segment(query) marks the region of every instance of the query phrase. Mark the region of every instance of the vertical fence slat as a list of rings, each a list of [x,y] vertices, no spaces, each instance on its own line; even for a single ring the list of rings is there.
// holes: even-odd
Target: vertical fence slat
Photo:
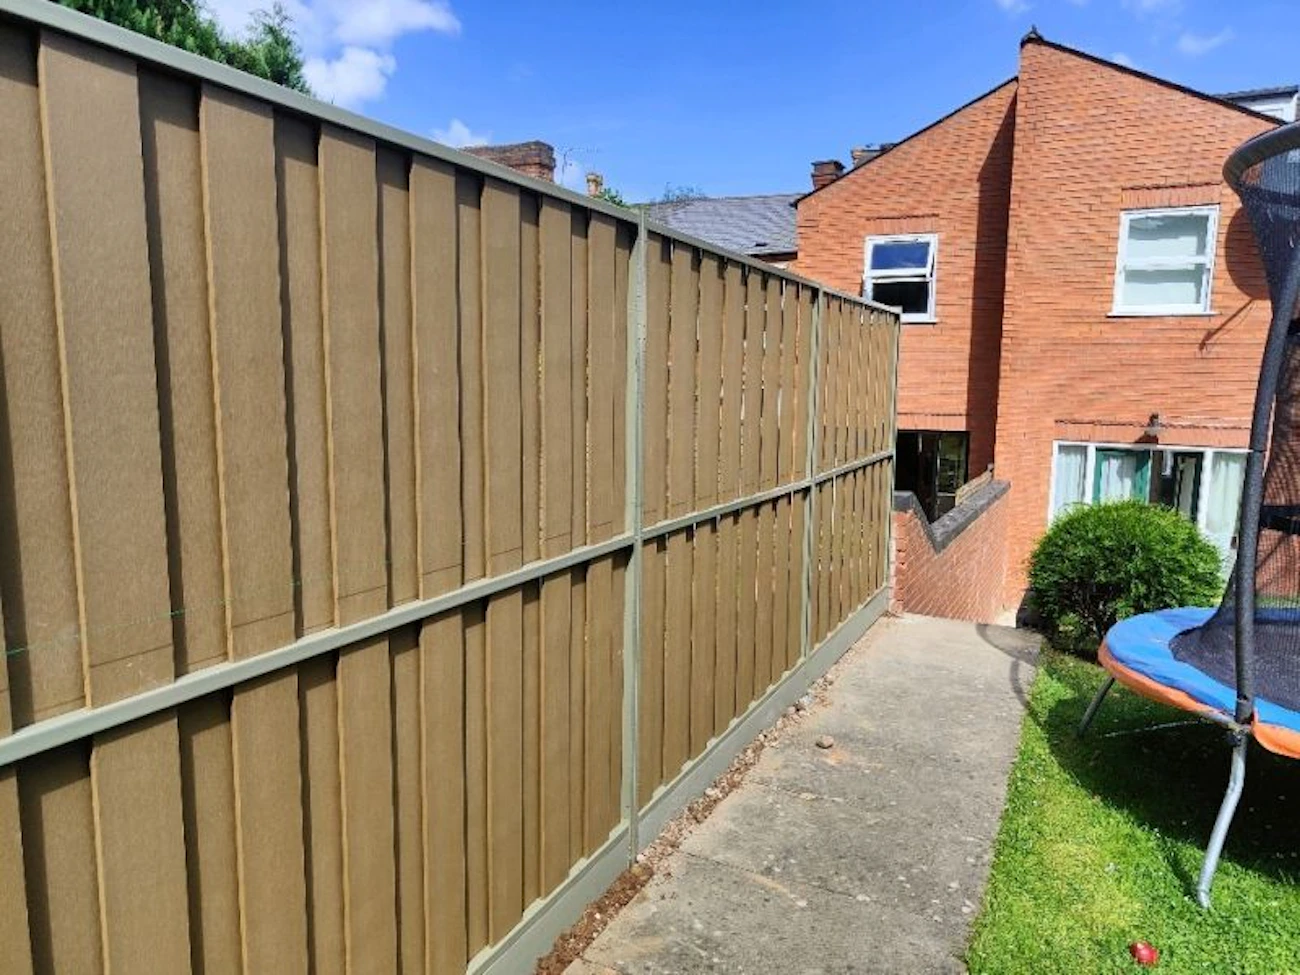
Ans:
[[[28,887],[28,912],[34,967],[37,972],[102,972],[101,926],[94,823],[87,747],[83,742],[43,754],[21,766],[18,773],[20,822],[24,845],[25,877]]]
[[[423,826],[425,815],[423,798],[422,759],[420,656],[417,627],[406,627],[393,633],[390,639],[392,662],[392,682],[390,693],[393,703],[392,743],[394,767],[393,810],[395,822],[395,858],[397,873],[397,910],[399,971],[416,973],[425,971],[424,851]],[[411,564],[411,579],[415,578],[416,568]]]
[[[227,656],[213,365],[209,316],[198,95],[194,85],[164,75],[142,74],[139,85],[146,212],[159,391],[159,403],[175,663],[179,674],[218,662]]]
[[[314,126],[287,116],[275,117],[275,135],[281,300],[281,329],[283,336],[289,463],[289,502],[293,548],[294,592],[298,634],[306,634],[335,623],[335,596],[329,468],[329,445],[321,275],[321,235],[317,132]]]
[[[533,583],[524,587],[523,597],[522,688],[522,750],[523,816],[522,844],[523,862],[522,903],[525,907],[541,895],[541,810],[540,806],[541,772],[541,722],[540,713],[542,702],[540,695],[541,667],[541,612],[539,584]]]
[[[481,272],[482,258],[482,180],[474,174],[458,171],[455,178],[457,222],[457,301],[459,309],[460,358],[461,491],[464,581],[481,578],[486,571],[484,436],[483,309]]]
[[[416,157],[410,172],[411,235],[414,318],[417,368],[418,436],[417,446],[420,493],[421,594],[428,597],[453,589],[462,582],[461,449],[461,378],[458,366],[460,351],[457,287],[457,186],[454,170],[442,162]]]
[[[775,503],[774,575],[772,605],[772,675],[778,678],[786,672],[788,661],[788,649],[787,645],[790,578],[792,555],[799,541],[792,544],[790,518],[790,497],[779,497]]]
[[[78,612],[58,339],[55,314],[52,256],[34,38],[28,33],[0,23],[0,130],[5,134],[0,159],[0,294],[26,296],[24,301],[0,300],[0,354],[6,364],[0,418],[0,505],[6,529],[0,536],[0,591],[5,607],[4,635],[13,723],[17,728],[84,705],[85,693],[77,628]],[[20,531],[18,526],[41,526],[38,531]]]
[[[758,566],[759,514],[752,507],[740,511],[738,518],[738,571],[736,575],[736,656],[736,714],[743,712],[755,697],[759,684],[756,650],[757,643],[756,594]]]
[[[638,803],[643,807],[663,778],[663,750],[662,745],[664,710],[665,571],[666,548],[662,538],[645,543],[642,549],[641,666],[638,691]]]
[[[523,595],[518,589],[498,595],[488,602],[486,615],[487,663],[486,686],[487,714],[487,824],[489,929],[489,942],[498,942],[519,919],[523,906],[523,772],[522,629]]]
[[[541,878],[543,894],[554,890],[567,874],[574,857],[570,852],[569,833],[571,792],[569,774],[569,730],[571,719],[569,705],[569,674],[571,587],[568,573],[560,573],[543,581],[541,592],[542,603],[541,724],[542,753],[541,760]]]
[[[704,522],[697,527],[694,540],[692,612],[690,707],[690,755],[699,755],[715,732],[714,715],[716,667],[716,610],[719,580],[716,573],[717,551],[716,522]]]
[[[589,467],[590,489],[588,520],[588,540],[595,542],[611,538],[616,512],[623,499],[614,495],[615,396],[614,376],[623,362],[622,348],[615,348],[615,254],[616,227],[613,219],[595,212],[590,219],[588,249],[589,418]]]
[[[343,869],[342,802],[340,775],[339,714],[335,656],[312,659],[301,667],[298,674],[303,788],[304,845],[307,865],[308,947],[309,969],[315,973],[340,973],[345,970]]]
[[[539,199],[531,194],[524,194],[521,201],[520,248],[520,313],[521,433],[522,449],[521,456],[522,560],[525,564],[535,561],[541,556],[541,379],[540,230]]]
[[[466,940],[466,789],[462,770],[466,769],[465,710],[465,645],[462,613],[452,612],[425,622],[420,631],[421,681],[424,744],[425,860],[424,901],[426,920],[426,969],[436,973],[460,971],[468,958]]]
[[[610,735],[611,716],[615,711],[611,693],[612,605],[612,562],[610,558],[600,558],[590,565],[587,576],[587,642],[585,668],[585,754],[584,785],[586,796],[584,815],[586,848],[593,851],[605,840],[617,817],[611,820]]]
[[[774,487],[778,481],[779,435],[778,405],[781,383],[782,315],[782,282],[777,276],[769,275],[764,282],[760,298],[762,305],[762,361],[761,368],[762,384],[760,414],[760,488],[765,489]]]
[[[712,506],[719,502],[720,438],[723,354],[723,266],[720,259],[712,255],[702,257],[699,273],[700,308],[699,313],[700,328],[698,431],[696,450],[695,497],[696,510]]]
[[[745,320],[741,449],[741,496],[760,491],[761,452],[761,421],[764,308],[760,272],[751,269],[746,272],[744,291]]]
[[[570,280],[571,338],[570,348],[572,388],[572,497],[571,510],[573,543],[576,547],[590,541],[588,533],[589,478],[588,451],[588,419],[591,407],[589,392],[589,276],[588,253],[589,249],[587,213],[575,208],[571,212],[570,251],[571,276]]]
[[[675,517],[688,513],[692,508],[694,497],[694,476],[697,322],[699,273],[694,267],[694,248],[678,243],[673,245],[670,295],[669,358],[669,401],[668,516]]]
[[[571,788],[569,833],[570,855],[576,859],[590,852],[586,842],[584,813],[588,799],[585,778],[585,758],[586,742],[585,703],[587,655],[587,566],[573,569],[570,586],[571,606],[570,613],[569,702],[570,724],[569,747],[569,780]]]
[[[540,252],[542,390],[542,556],[549,557],[568,551],[572,544],[573,447],[572,389],[571,330],[570,239],[571,219],[567,206],[544,197],[539,217]]]
[[[773,623],[774,571],[775,503],[770,501],[759,506],[757,513],[756,610],[754,657],[755,661],[754,694],[756,698],[771,684],[773,676]]]
[[[645,525],[652,525],[666,518],[667,451],[669,300],[671,281],[671,254],[669,241],[651,233],[646,250],[647,304],[647,331],[645,341],[645,363],[643,461],[643,519]]]
[[[420,530],[417,490],[416,402],[412,302],[411,230],[408,161],[404,155],[384,149],[377,154],[377,179],[379,186],[379,224],[380,324],[381,328],[384,450],[387,495],[386,520],[389,603],[395,605],[417,598],[420,592],[419,542]]]
[[[467,956],[471,957],[489,942],[488,783],[487,735],[486,626],[484,607],[480,602],[464,613],[465,758],[466,906]]]
[[[665,594],[664,699],[663,737],[663,771],[665,780],[672,781],[689,755],[689,731],[691,690],[692,548],[692,530],[683,529],[668,536]]]

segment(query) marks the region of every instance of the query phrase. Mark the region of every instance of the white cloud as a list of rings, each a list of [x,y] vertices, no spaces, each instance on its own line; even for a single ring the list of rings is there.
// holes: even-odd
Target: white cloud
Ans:
[[[1227,43],[1233,39],[1234,33],[1231,28],[1225,28],[1212,35],[1199,34],[1189,31],[1182,32],[1177,40],[1177,48],[1182,54],[1193,57],[1201,56]]]
[[[1135,67],[1135,63],[1131,56],[1123,52],[1114,52],[1110,58],[1114,63],[1131,68]]]
[[[310,58],[306,61],[304,72],[307,80],[318,98],[348,108],[355,108],[366,102],[374,100],[382,96],[389,78],[396,69],[396,62],[391,54],[383,54],[368,48],[346,46],[334,59]]]
[[[998,7],[1008,14],[1016,14],[1024,12],[1030,9],[1030,3],[1025,0],[994,0]]]
[[[427,31],[453,36],[460,34],[461,24],[448,0],[284,0],[284,6],[306,57],[305,74],[318,97],[353,109],[381,97],[397,65],[391,49],[395,41],[406,34]],[[237,37],[246,31],[257,11],[269,8],[269,0],[204,0],[206,7],[226,32]]]
[[[448,3],[443,0],[354,0],[345,4],[329,4],[337,9],[338,19],[334,35],[343,43],[374,46],[386,46],[402,34],[426,30],[453,35],[460,33],[461,25]]]
[[[432,134],[433,140],[455,148],[462,148],[489,144],[491,140],[491,132],[474,132],[462,121],[457,118],[453,118],[445,129],[435,129]]]

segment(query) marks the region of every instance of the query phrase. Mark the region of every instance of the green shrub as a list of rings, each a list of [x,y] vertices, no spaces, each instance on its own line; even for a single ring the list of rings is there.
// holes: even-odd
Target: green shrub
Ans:
[[[1075,508],[1058,517],[1038,543],[1029,561],[1029,580],[1033,602],[1047,636],[1059,648],[1086,655],[1092,655],[1105,634],[1116,621],[1140,613],[1177,606],[1206,606],[1215,604],[1222,595],[1224,582],[1218,550],[1194,526],[1174,509],[1128,500]]]

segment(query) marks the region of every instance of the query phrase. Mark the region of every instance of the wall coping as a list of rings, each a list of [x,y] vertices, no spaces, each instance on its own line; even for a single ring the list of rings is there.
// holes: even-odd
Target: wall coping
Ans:
[[[1009,490],[1009,481],[992,480],[975,491],[961,504],[956,506],[935,522],[930,524],[913,491],[894,491],[893,510],[901,513],[911,512],[922,525],[932,548],[936,554],[941,552]]]

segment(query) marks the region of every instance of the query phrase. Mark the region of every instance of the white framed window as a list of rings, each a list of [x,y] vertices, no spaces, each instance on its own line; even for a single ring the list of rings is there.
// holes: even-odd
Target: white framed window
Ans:
[[[1245,469],[1246,450],[1138,444],[1117,444],[1057,441],[1053,446],[1048,522],[1072,507],[1128,497],[1173,507],[1198,526],[1219,550],[1226,569],[1235,555],[1238,514]]]
[[[929,323],[935,321],[935,277],[937,234],[911,234],[867,237],[865,242],[863,295],[868,298],[901,309],[901,321],[905,323]]]
[[[1218,206],[1192,207],[1125,211],[1121,213],[1112,315],[1128,316],[1166,316],[1209,313],[1210,309],[1218,213]]]

